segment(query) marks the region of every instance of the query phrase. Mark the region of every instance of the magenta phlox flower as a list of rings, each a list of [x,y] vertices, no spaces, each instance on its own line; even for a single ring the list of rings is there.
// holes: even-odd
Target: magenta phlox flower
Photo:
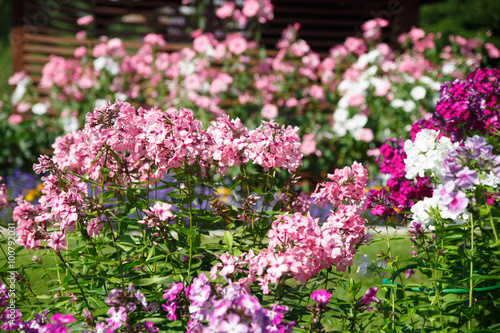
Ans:
[[[357,302],[357,305],[364,308],[366,310],[371,310],[368,306],[372,303],[371,302],[377,303],[381,302],[380,301],[376,296],[378,289],[377,287],[370,287],[366,292]]]
[[[162,307],[165,312],[167,312],[166,316],[169,320],[174,321],[178,320],[177,319],[176,311],[177,307],[177,302],[173,301],[171,302],[167,302],[166,304],[162,304]]]
[[[127,318],[127,311],[125,307],[120,306],[118,310],[117,311],[115,307],[110,308],[107,312],[107,313],[110,317],[106,319],[106,321],[111,328],[115,329],[120,327],[126,322]]]
[[[163,298],[168,300],[169,301],[174,301],[177,297],[177,296],[183,289],[183,283],[179,282],[177,283],[173,283],[169,285],[170,289],[163,290],[165,291],[165,295],[164,293]]]
[[[310,296],[312,300],[316,302],[321,306],[325,306],[328,302],[332,295],[333,294],[329,293],[325,290],[316,290],[312,292]]]

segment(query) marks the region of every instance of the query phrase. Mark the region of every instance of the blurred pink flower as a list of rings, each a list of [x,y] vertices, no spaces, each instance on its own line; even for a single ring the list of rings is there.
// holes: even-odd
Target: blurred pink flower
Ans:
[[[263,117],[268,119],[272,119],[278,116],[278,109],[276,105],[272,104],[267,104],[265,105],[264,105],[261,111],[262,118]]]
[[[27,72],[24,70],[17,72],[12,76],[8,79],[8,84],[11,85],[17,85],[21,79],[22,79],[27,76]]]
[[[193,40],[193,47],[196,52],[201,53],[205,53],[211,45],[211,42],[208,36],[206,35],[200,35]]]
[[[349,98],[349,105],[353,107],[358,107],[362,106],[365,101],[365,100],[364,96],[360,93],[353,93]]]
[[[361,39],[353,37],[347,37],[344,43],[344,45],[348,51],[353,52],[354,54],[358,56],[365,53],[367,49],[365,42]]]
[[[23,119],[21,115],[17,114],[13,114],[8,118],[8,122],[11,124],[16,125],[22,122]]]
[[[301,150],[304,155],[308,155],[314,153],[316,150],[316,142],[314,139],[314,134],[310,133],[312,134],[307,134],[303,136],[303,140],[301,148]]]
[[[237,55],[241,54],[246,51],[248,47],[246,39],[241,36],[240,34],[236,33],[236,34],[229,35],[227,39],[226,38],[229,51],[235,55]]]
[[[376,18],[365,22],[360,28],[364,31],[363,35],[366,40],[371,41],[379,39],[382,35],[381,30],[382,27],[387,27],[389,22],[385,20],[380,18]]]
[[[224,19],[231,16],[232,15],[235,8],[235,4],[232,2],[225,2],[221,7],[217,9],[216,14],[219,18]]]
[[[360,132],[360,140],[366,142],[370,143],[369,142],[373,141],[374,137],[373,131],[371,129],[367,128],[362,128]]]
[[[259,10],[260,9],[260,5],[258,1],[256,0],[246,0],[244,3],[242,10],[243,15],[244,15],[249,18],[255,16]]]
[[[391,87],[391,83],[389,80],[385,79],[384,78],[376,88],[375,91],[375,95],[380,97],[386,95]]]
[[[309,95],[316,99],[318,99],[320,100],[324,98],[326,96],[322,87],[318,85],[312,85],[309,91]]]
[[[494,45],[491,43],[485,43],[484,46],[487,51],[490,58],[494,58],[495,59],[500,57],[500,52],[498,48]]]
[[[31,104],[23,101],[18,104],[17,109],[18,112],[23,113],[27,111],[31,108]]]
[[[86,31],[82,30],[82,31],[77,32],[75,36],[76,36],[76,39],[80,40],[84,39],[86,35]]]
[[[88,25],[94,21],[94,19],[92,15],[87,15],[82,17],[81,17],[77,20],[77,24],[80,25]]]
[[[81,58],[85,55],[86,51],[86,47],[85,46],[81,46],[77,48],[76,48],[73,55],[74,55],[75,58]]]

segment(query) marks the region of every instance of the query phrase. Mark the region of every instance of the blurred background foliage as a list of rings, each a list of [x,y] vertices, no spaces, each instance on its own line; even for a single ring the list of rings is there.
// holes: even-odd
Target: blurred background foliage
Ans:
[[[420,0],[420,27],[429,32],[441,32],[445,38],[442,38],[443,44],[447,39],[447,35],[460,35],[467,38],[475,37],[478,33],[484,34],[489,31],[492,33],[490,41],[498,47],[500,46],[500,0],[495,0]],[[19,1],[17,0],[0,0],[0,65],[2,69],[0,72],[0,94],[11,91],[6,82],[12,73],[11,58],[11,52],[9,46],[9,36],[11,21],[11,15],[12,1]],[[498,66],[498,62],[490,65]]]

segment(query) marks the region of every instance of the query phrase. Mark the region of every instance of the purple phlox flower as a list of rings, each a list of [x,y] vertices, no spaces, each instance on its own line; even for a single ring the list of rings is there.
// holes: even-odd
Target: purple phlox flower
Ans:
[[[317,302],[320,306],[325,306],[328,302],[332,294],[327,292],[326,290],[317,290],[313,292],[312,292],[310,296],[312,300]]]
[[[90,321],[91,319],[92,321],[93,317],[92,313],[88,310],[87,309],[83,309],[82,317],[86,320]]]
[[[455,183],[452,181],[448,181],[445,185],[439,184],[436,190],[438,194],[438,199],[441,204],[446,205],[450,204],[453,200],[455,196],[454,190],[455,188]]]
[[[130,283],[127,290],[129,295],[134,294],[135,290],[135,285],[134,287],[133,283]]]
[[[467,208],[469,201],[465,193],[461,191],[457,191],[452,202],[450,202],[447,206],[449,210],[452,214],[458,215],[462,213]]]
[[[159,329],[151,322],[145,321],[143,322],[139,322],[139,329],[140,331],[142,326],[146,332],[151,333],[155,333],[159,331]]]
[[[147,302],[146,298],[143,293],[139,290],[134,294],[134,295],[139,302],[143,307],[146,307],[148,303]]]
[[[118,289],[113,289],[109,294],[107,300],[104,302],[109,306],[120,305],[125,297],[124,293],[122,290]]]
[[[18,309],[15,309],[15,315],[12,317],[10,308],[0,315],[0,321],[4,323],[0,328],[1,329],[5,331],[12,331],[17,329],[21,323],[20,321],[22,314]]]
[[[479,182],[479,177],[478,173],[474,170],[470,170],[467,166],[457,173],[457,178],[456,183],[458,187],[465,189],[469,189],[473,188],[473,186],[478,184]]]
[[[245,333],[248,332],[248,325],[245,324],[240,322],[240,317],[236,314],[232,313],[228,315],[227,320],[223,320],[220,325],[219,328],[219,332]]]
[[[114,329],[121,327],[124,322],[126,322],[127,318],[127,312],[126,308],[121,306],[117,311],[115,307],[110,308],[107,313],[110,317],[106,319],[107,324],[110,326]]]
[[[46,322],[48,318],[47,316],[48,312],[47,310],[46,310],[42,312],[42,314],[35,313],[34,316],[35,321],[39,324],[42,324]]]
[[[378,290],[378,288],[376,287],[371,287],[366,291],[365,295],[364,295],[358,300],[358,304],[362,306],[369,306],[371,302],[379,303],[379,299],[375,297]]]

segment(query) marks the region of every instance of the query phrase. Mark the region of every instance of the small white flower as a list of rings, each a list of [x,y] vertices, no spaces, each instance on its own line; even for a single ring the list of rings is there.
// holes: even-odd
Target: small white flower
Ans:
[[[399,108],[403,107],[405,102],[403,100],[399,99],[393,99],[395,100],[391,101],[390,106],[394,108]]]
[[[19,102],[22,98],[26,92],[27,90],[26,86],[31,82],[30,77],[26,76],[20,80],[17,85],[11,97],[11,102],[15,104]]]
[[[496,176],[493,171],[490,171],[490,173],[486,175],[486,176],[482,181],[481,179],[481,184],[488,186],[494,187],[494,188],[499,186],[500,184],[500,177]]]
[[[447,61],[442,67],[442,73],[445,75],[449,75],[453,73],[455,71],[456,67],[453,63],[448,63]]]
[[[344,122],[348,119],[349,115],[349,114],[347,110],[342,108],[337,108],[333,114],[333,117],[335,122]]]
[[[371,265],[371,261],[370,260],[366,254],[363,254],[362,256],[361,254],[357,262],[357,276],[358,278],[361,276],[371,277],[372,273],[368,271],[368,266]]]
[[[63,127],[66,133],[68,133],[76,131],[79,129],[79,123],[77,118],[75,117],[68,117],[62,119],[63,123]]]
[[[410,94],[413,99],[418,101],[424,98],[426,94],[426,90],[424,87],[420,86],[416,86],[411,90]]]
[[[409,112],[413,111],[416,107],[416,103],[411,100],[408,100],[407,102],[406,100],[402,108],[405,112]]]
[[[103,99],[96,99],[94,103],[94,107],[97,109],[101,109],[99,108],[103,107],[107,105],[107,100]]]
[[[115,62],[110,59],[109,59],[106,64],[105,66],[106,70],[112,74],[112,75],[116,75],[119,73],[120,67],[119,63]]]
[[[194,63],[192,62],[180,61],[179,63],[178,61],[179,73],[180,75],[184,75],[186,76],[191,74],[195,72],[196,68]]]
[[[107,61],[107,58],[104,56],[100,56],[93,61],[93,65],[95,69],[99,71],[103,69],[106,65]]]
[[[33,113],[38,115],[42,115],[46,113],[48,109],[48,105],[45,103],[37,103],[32,106],[32,111]]]
[[[114,97],[116,97],[114,98],[121,101],[125,101],[127,98],[126,94],[120,92],[116,92]]]

